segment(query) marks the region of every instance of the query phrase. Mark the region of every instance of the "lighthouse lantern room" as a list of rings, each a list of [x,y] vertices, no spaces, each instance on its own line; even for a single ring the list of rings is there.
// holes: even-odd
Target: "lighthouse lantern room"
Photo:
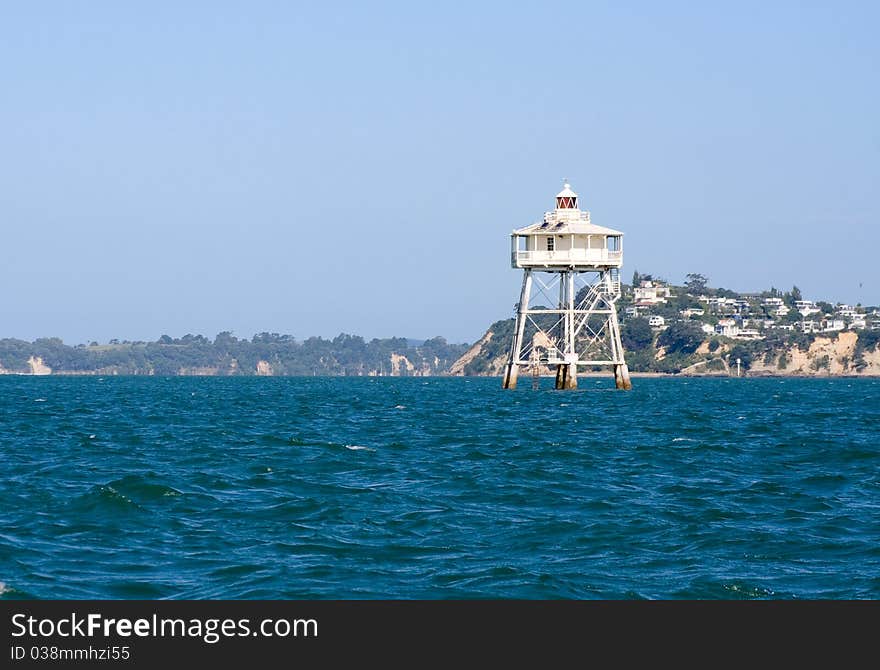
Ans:
[[[556,210],[546,212],[542,221],[513,231],[511,235],[512,245],[512,265],[516,268],[529,268],[562,271],[571,269],[585,271],[620,267],[622,263],[622,232],[596,225],[590,222],[590,212],[579,210],[578,197],[569,184],[565,183],[562,191],[556,195]]]
[[[623,232],[591,223],[589,212],[580,210],[578,196],[567,182],[556,196],[554,210],[545,213],[541,221],[511,232],[511,266],[524,270],[520,301],[516,304],[516,323],[503,383],[504,388],[515,389],[520,367],[556,367],[556,388],[576,389],[578,367],[612,366],[617,389],[630,389],[631,384],[622,346],[615,303],[620,295],[619,269],[623,261]]]

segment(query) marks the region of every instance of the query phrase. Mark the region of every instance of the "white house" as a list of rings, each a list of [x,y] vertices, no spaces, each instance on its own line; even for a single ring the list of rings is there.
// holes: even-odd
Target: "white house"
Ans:
[[[649,317],[649,326],[653,328],[661,329],[665,327],[665,317],[658,315],[653,315]]]
[[[747,312],[749,308],[749,303],[747,300],[723,297],[711,297],[708,302],[709,306],[714,309],[715,312],[723,314],[739,314],[743,312]]]
[[[682,316],[687,318],[697,316],[702,316],[706,313],[704,309],[694,308],[688,308],[681,312]]]
[[[741,329],[733,336],[735,339],[746,340],[760,340],[764,339],[763,335],[757,330],[751,329]]]
[[[835,311],[835,314],[840,317],[850,321],[860,316],[864,319],[864,314],[858,311],[857,309],[847,305],[838,305]]]
[[[721,319],[715,327],[715,333],[723,336],[732,338],[736,336],[740,330],[739,327],[734,319]]]
[[[821,311],[814,301],[804,300],[795,301],[795,307],[801,314],[805,318],[813,314],[820,313]]]
[[[789,313],[790,309],[784,302],[783,298],[773,297],[763,298],[763,305],[766,311],[772,315],[778,317],[783,317]]]
[[[634,287],[634,302],[638,303],[653,304],[666,303],[668,298],[672,296],[669,286],[650,280],[642,280],[639,287]]]

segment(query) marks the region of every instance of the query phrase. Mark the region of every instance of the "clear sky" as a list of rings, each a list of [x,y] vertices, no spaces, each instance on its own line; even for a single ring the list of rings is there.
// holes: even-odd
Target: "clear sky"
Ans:
[[[480,3],[14,2],[4,6],[0,34],[0,337],[60,336],[70,343],[232,331],[243,337],[261,331],[330,336],[343,331],[371,337],[444,335],[452,341],[474,341],[491,321],[511,315],[521,277],[509,265],[509,231],[540,218],[567,176],[596,223],[625,231],[625,279],[636,269],[680,282],[688,271],[709,275],[711,285],[746,291],[797,284],[807,298],[880,303],[878,188],[880,184],[880,4],[835,2]]]

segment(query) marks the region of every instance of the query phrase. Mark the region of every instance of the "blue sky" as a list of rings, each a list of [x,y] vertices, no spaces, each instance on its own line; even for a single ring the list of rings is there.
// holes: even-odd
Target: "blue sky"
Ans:
[[[711,285],[743,290],[799,285],[807,297],[876,304],[880,301],[877,186],[880,182],[880,47],[875,35],[880,15],[877,3],[530,3],[184,3],[25,3],[5,7],[0,25],[0,287],[0,337],[60,336],[70,343],[232,331],[243,337],[266,329],[302,337],[350,332],[370,337],[443,335],[454,341],[474,341],[491,321],[510,315],[521,279],[509,265],[509,231],[539,218],[567,176],[597,223],[625,231],[625,278],[636,269],[680,282],[687,271],[707,274]]]

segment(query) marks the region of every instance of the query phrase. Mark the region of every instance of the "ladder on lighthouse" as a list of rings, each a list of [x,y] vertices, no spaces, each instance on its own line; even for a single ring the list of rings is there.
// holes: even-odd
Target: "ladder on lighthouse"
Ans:
[[[538,390],[540,386],[540,357],[536,348],[533,348],[530,357],[532,376],[532,386],[533,390]]]

